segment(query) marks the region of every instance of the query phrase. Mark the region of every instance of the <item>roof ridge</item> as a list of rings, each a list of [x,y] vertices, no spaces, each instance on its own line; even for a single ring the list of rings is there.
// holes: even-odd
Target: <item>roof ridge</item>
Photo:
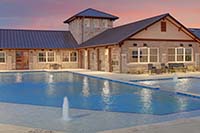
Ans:
[[[138,23],[142,21],[144,21],[150,19],[157,18],[158,17],[170,15],[169,13],[165,13],[165,14],[158,15],[156,16],[150,17],[143,19],[138,20],[130,23],[125,24],[115,27],[111,28],[113,29],[118,28],[125,26],[132,25],[130,24]]]
[[[102,18],[106,18],[114,20],[118,19],[119,17],[116,16],[111,14],[112,13],[109,13],[99,10],[91,8],[88,8],[84,10],[80,12],[79,12],[74,15],[70,17],[66,20],[65,19],[64,23],[68,23],[72,21],[77,17],[85,17],[83,16],[88,17],[95,17]],[[88,16],[86,13],[86,16],[84,13],[89,11],[92,11],[100,14],[104,14],[102,15],[97,16],[99,15],[96,16],[94,15],[96,13],[93,13],[93,15],[91,15],[91,12],[87,14],[90,14]]]
[[[168,16],[172,16],[168,13],[164,13],[166,14],[163,14],[151,17],[144,19],[143,19],[130,23],[116,27],[108,29],[92,38],[82,43],[83,44],[79,45],[85,47],[83,46],[91,45],[90,43],[94,43],[92,45],[96,45],[97,40],[94,41],[95,38],[100,39],[97,41],[99,41],[98,43],[102,45],[108,44],[112,44],[117,42],[118,43],[124,40],[124,39],[134,35],[135,34],[136,34],[147,27],[155,23]],[[99,40],[103,40],[100,38],[103,37],[105,38],[105,35],[103,34],[107,34],[107,36],[109,32],[113,32],[115,33],[122,32],[123,36],[119,36],[119,34],[115,34],[117,37],[117,39],[111,38],[109,42],[108,38],[106,43]],[[131,30],[130,28],[131,26]],[[121,30],[123,31],[120,31]]]

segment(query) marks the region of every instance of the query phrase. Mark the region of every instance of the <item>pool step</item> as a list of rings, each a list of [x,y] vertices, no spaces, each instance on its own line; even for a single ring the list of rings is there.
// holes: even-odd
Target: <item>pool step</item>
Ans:
[[[198,94],[187,92],[181,91],[177,91],[176,94],[180,95],[187,96],[195,98],[199,98],[200,100],[200,95]]]

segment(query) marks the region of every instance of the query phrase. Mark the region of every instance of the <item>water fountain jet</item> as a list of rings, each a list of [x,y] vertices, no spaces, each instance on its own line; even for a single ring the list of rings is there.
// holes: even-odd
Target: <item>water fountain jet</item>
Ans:
[[[69,116],[69,102],[67,97],[64,97],[62,109],[62,119],[65,121],[70,121],[71,120]]]
[[[178,77],[175,73],[173,76],[173,81],[176,82],[178,81]]]

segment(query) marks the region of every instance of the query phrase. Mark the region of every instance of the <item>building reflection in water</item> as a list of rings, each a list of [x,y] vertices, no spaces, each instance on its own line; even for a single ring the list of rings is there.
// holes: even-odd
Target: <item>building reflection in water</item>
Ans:
[[[21,83],[22,81],[22,74],[21,73],[17,73],[16,76],[16,83]]]
[[[104,85],[102,89],[102,98],[103,102],[105,105],[104,110],[109,110],[110,106],[110,105],[112,102],[110,92],[110,86],[109,81],[105,80],[104,83]]]
[[[82,90],[83,96],[88,97],[90,94],[90,90],[88,81],[88,77],[85,76],[83,79],[83,86]]]
[[[146,112],[152,112],[153,111],[152,108],[152,91],[148,89],[141,89],[140,96],[141,94],[141,101],[143,105],[143,110]]]
[[[46,77],[48,79],[46,79],[48,84],[47,91],[46,93],[50,96],[54,95],[56,91],[55,86],[56,85],[52,84],[54,81],[54,76],[53,75],[48,73]]]

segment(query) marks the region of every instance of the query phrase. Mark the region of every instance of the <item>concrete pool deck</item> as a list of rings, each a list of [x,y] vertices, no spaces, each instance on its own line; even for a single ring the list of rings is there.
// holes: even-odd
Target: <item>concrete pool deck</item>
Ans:
[[[11,125],[5,124],[0,124],[0,133],[62,133],[64,132],[54,131],[49,130],[37,129],[31,128],[20,126]]]
[[[170,122],[163,122],[165,123],[155,121],[156,124],[152,124],[143,126],[139,126],[132,124],[133,127],[130,126],[134,120],[142,120],[140,121],[151,119],[155,117],[159,119],[160,117],[154,116],[149,115],[129,114],[117,113],[97,111],[88,111],[86,110],[81,112],[84,114],[91,114],[83,116],[82,121],[74,121],[74,123],[78,125],[82,124],[80,128],[93,123],[95,129],[95,126],[99,125],[103,121],[108,124],[114,121],[120,121],[116,124],[122,124],[126,122],[131,124],[124,127],[126,128],[118,127],[123,129],[103,131],[103,127],[100,131],[102,131],[101,133],[157,133],[155,132],[169,133],[173,132],[180,133],[186,133],[190,132],[195,133],[199,133],[200,129],[200,115],[200,111],[195,111],[193,116],[198,118],[182,118],[181,116],[186,113],[181,113],[179,118],[178,116],[174,121],[169,121],[168,117],[171,118],[176,116],[176,114],[164,117],[161,117],[162,118]],[[48,124],[46,121],[46,128],[41,129],[49,129],[48,126],[56,125],[56,121],[50,120],[59,117],[59,108],[38,107],[40,108],[34,106],[26,107],[30,105],[20,105],[8,104],[0,103],[0,119],[4,116],[4,120],[0,120],[0,133],[41,133],[56,133],[62,130],[57,129],[59,131],[54,131],[56,129],[52,129],[52,131],[48,130],[41,130],[39,125],[37,127],[37,122],[45,123],[44,119],[48,118]],[[65,70],[58,70],[61,71],[67,71],[94,76],[102,78],[112,79],[126,82],[130,80],[148,79],[157,78],[161,78],[172,77],[172,74],[154,75],[143,74],[143,75],[120,74],[116,73],[102,72],[93,71],[78,69],[69,69]],[[200,76],[199,72],[191,73],[177,73],[178,76]],[[28,111],[36,113],[31,115],[36,119],[30,120],[27,120],[27,117],[23,118],[20,117],[27,116]],[[19,124],[19,121],[13,121],[10,119],[15,117],[25,122],[23,124]],[[77,114],[81,110],[73,110],[74,116],[80,115],[82,114]],[[34,128],[27,128],[32,127],[31,124],[33,121],[35,124]],[[95,122],[94,118],[97,119],[101,122]],[[8,110],[15,110],[14,114]],[[7,123],[3,123],[3,121],[7,120]],[[37,117],[41,115],[41,119]],[[115,127],[115,123],[113,123],[113,127]],[[14,72],[21,72],[19,71],[11,71]],[[25,114],[21,114],[22,111]],[[127,118],[124,121],[123,118]],[[49,71],[48,69],[44,71]],[[189,112],[185,114],[190,114]],[[91,120],[86,119],[90,118]],[[19,110],[16,109],[19,108]],[[87,130],[84,131],[87,132]],[[2,71],[5,72],[7,71]],[[117,128],[112,128],[115,129]]]

